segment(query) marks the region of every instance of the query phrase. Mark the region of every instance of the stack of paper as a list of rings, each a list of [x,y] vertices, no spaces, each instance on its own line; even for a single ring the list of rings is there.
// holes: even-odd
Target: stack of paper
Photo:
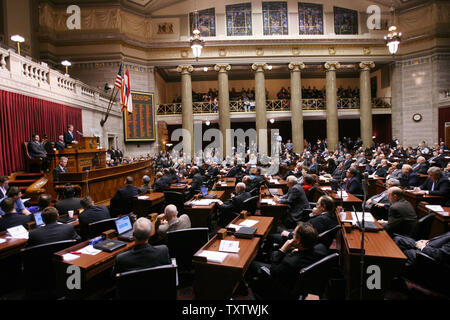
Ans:
[[[145,200],[149,198],[149,196],[138,196],[138,199],[141,200]]]
[[[246,227],[251,227],[257,224],[260,221],[248,219],[246,220],[245,220],[238,225]]]
[[[323,190],[331,190],[331,186],[324,186],[320,188]]]
[[[343,198],[344,198],[348,197],[348,193],[345,191],[338,191],[337,193],[338,197]]]
[[[271,199],[261,199],[261,203],[264,204],[264,203],[267,204],[272,205],[276,205],[276,203]]]
[[[96,249],[91,245],[89,245],[77,251],[83,254],[94,255],[98,254],[99,253],[103,251],[101,250]]]
[[[361,212],[351,212],[352,216],[352,220],[353,224],[356,224],[358,220],[361,221],[362,221],[363,213]],[[369,222],[373,222],[375,221],[374,218],[370,212],[365,212],[364,217],[365,221]]]
[[[229,224],[228,227],[228,228],[232,228],[235,229],[236,233],[241,227],[241,226],[233,224]]]
[[[213,262],[222,263],[226,257],[227,255],[227,253],[215,251],[204,250],[198,254],[200,255],[198,256],[205,257],[206,257],[208,262]]]
[[[0,244],[4,243],[8,240],[2,238],[0,238]]]
[[[221,240],[220,243],[219,251],[221,252],[225,252],[238,253],[240,249],[239,246],[239,241]]]
[[[437,205],[426,205],[425,207],[430,210],[437,212],[445,212],[445,210],[441,207],[443,206]]]
[[[64,261],[68,261],[68,262],[78,259],[80,256],[69,253],[62,255]]]
[[[11,237],[11,238],[22,239],[27,239],[29,238],[29,234],[27,230],[21,225],[17,226],[7,229],[8,232]]]
[[[208,206],[215,202],[221,201],[218,199],[201,199],[199,200],[194,200],[190,203],[193,205],[200,206]]]

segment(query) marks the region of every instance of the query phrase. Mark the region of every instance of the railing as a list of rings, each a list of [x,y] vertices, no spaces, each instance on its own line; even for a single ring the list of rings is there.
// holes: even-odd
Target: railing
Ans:
[[[87,85],[80,81],[67,76],[56,70],[50,68],[46,65],[31,60],[18,54],[11,50],[0,48],[0,81],[4,90],[15,90],[21,87],[21,92],[35,96],[39,96],[44,99],[59,100],[62,102],[70,101],[71,104],[85,109],[100,110],[105,111],[108,105],[110,97],[102,91]],[[117,115],[120,115],[120,107],[118,104],[111,111]]]
[[[243,113],[255,112],[255,101],[240,101],[230,101],[230,112],[234,113],[245,112]],[[211,114],[218,113],[218,104],[214,102],[193,102],[193,114],[200,114],[207,113]],[[182,113],[182,103],[158,104],[157,111],[157,115],[176,115]],[[290,111],[290,100],[266,100],[266,110],[269,112],[286,111]],[[302,99],[302,106],[304,111],[326,110],[326,99]],[[338,109],[356,110],[360,108],[360,102],[359,98],[338,98],[337,105]],[[372,108],[391,108],[391,97],[383,97],[381,98],[372,98]]]

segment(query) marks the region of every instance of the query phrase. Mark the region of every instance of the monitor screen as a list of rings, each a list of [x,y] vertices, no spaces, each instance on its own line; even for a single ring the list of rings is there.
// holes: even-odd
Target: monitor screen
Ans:
[[[129,216],[124,216],[124,217],[116,219],[115,222],[118,234],[121,234],[126,232],[132,229],[131,221],[130,220]]]
[[[202,186],[201,189],[202,195],[204,196],[208,195],[208,191],[206,187],[207,186]]]
[[[41,212],[37,212],[39,213],[34,213],[34,215],[35,221],[37,226],[41,226],[45,225],[42,219]]]

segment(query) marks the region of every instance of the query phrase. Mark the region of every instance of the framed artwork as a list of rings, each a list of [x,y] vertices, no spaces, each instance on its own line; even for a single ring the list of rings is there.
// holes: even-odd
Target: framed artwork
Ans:
[[[137,91],[131,91],[133,102],[133,111],[131,114],[124,110],[124,130],[125,142],[134,142],[155,141],[156,137],[155,118],[155,114],[154,95],[155,94]]]
[[[305,3],[298,3],[299,23],[299,35],[319,35],[324,33],[323,20],[323,7],[321,4]]]
[[[346,9],[347,8],[334,7],[334,18],[335,34],[342,35],[347,35],[358,34],[358,12],[354,10]]]
[[[252,18],[251,3],[243,3],[241,4],[227,5],[226,8],[227,35],[228,36],[252,36]]]
[[[215,8],[209,8],[211,9],[199,10],[197,13],[198,21],[196,21],[196,16],[193,11],[189,14],[190,20],[190,33],[192,34],[197,22],[198,24],[198,28],[200,32],[202,37],[212,37],[216,36],[215,23]]]
[[[288,35],[288,29],[287,6],[287,2],[263,2],[263,35]]]

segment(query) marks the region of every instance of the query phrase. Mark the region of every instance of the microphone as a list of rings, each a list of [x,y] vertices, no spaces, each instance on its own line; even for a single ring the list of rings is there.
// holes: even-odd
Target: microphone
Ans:
[[[84,136],[83,133],[77,130],[77,133],[82,136]]]
[[[362,185],[364,193],[364,196],[367,197],[368,191],[368,174],[369,173],[365,172],[363,174],[363,183]]]

